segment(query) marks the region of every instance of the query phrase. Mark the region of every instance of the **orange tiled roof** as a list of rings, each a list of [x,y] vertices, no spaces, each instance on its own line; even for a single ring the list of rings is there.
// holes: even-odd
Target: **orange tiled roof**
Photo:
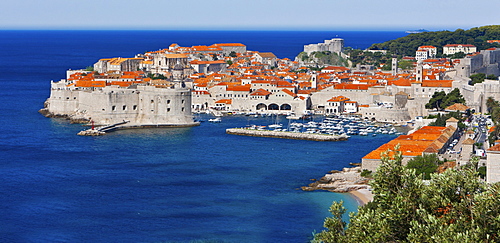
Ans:
[[[452,87],[452,84],[453,80],[423,80],[422,83],[422,87]]]
[[[216,103],[231,104],[232,104],[232,100],[230,99],[222,99],[215,102]]]
[[[447,107],[447,108],[444,109],[446,110],[461,111],[465,111],[469,109],[470,108],[460,103],[456,103],[452,105]]]
[[[250,94],[252,96],[266,96],[271,94],[272,93],[263,89],[259,89],[255,91]]]
[[[496,144],[498,145],[495,145],[489,148],[488,151],[500,151],[500,144]]]
[[[404,156],[415,156],[422,155],[423,152],[430,152],[434,153],[440,150],[445,143],[450,139],[456,129],[451,127],[445,127],[425,126],[420,129],[409,135],[402,135],[392,140],[366,155],[363,159],[381,159],[381,153],[389,149],[393,149],[396,145],[400,144],[400,150]]]

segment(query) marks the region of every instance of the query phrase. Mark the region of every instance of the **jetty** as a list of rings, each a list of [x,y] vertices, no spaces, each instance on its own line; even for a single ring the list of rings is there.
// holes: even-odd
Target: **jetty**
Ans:
[[[247,128],[230,128],[226,129],[226,133],[236,135],[250,136],[261,137],[268,137],[290,139],[306,140],[319,141],[342,141],[347,140],[349,136],[345,135],[316,134],[312,133],[303,133],[284,131],[261,130],[257,129]]]
[[[101,136],[107,134],[105,133],[116,129],[120,126],[130,122],[128,120],[124,120],[124,121],[117,123],[105,126],[95,129],[93,125],[91,129],[83,130],[85,131],[81,131],[76,135],[85,136]]]

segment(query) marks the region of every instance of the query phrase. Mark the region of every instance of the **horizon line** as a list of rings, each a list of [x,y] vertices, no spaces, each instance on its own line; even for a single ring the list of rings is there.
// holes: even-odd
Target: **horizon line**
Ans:
[[[438,31],[449,30],[453,31],[459,28],[442,27],[444,28],[434,27],[429,28],[421,27],[386,27],[342,27],[333,28],[331,27],[321,27],[311,28],[301,27],[297,28],[287,27],[246,27],[238,28],[226,27],[228,28],[220,27],[209,28],[199,27],[173,28],[149,27],[142,28],[132,27],[85,27],[81,26],[69,27],[43,26],[38,27],[34,26],[18,26],[16,27],[0,26],[0,31],[9,30],[44,31],[56,31],[60,30],[73,31],[295,31],[299,32],[301,31],[305,32],[322,31],[389,31],[403,31],[423,29],[430,31]]]

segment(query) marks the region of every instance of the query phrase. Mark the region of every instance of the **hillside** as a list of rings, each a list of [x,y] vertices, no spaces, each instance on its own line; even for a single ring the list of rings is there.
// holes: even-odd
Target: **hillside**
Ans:
[[[480,50],[487,49],[493,47],[500,47],[498,43],[491,44],[486,42],[488,40],[500,40],[500,25],[492,25],[490,26],[485,26],[472,28],[468,30],[458,29],[454,31],[442,31],[426,32],[411,34],[407,36],[381,43],[374,44],[368,49],[376,50],[374,49],[387,50],[393,54],[400,56],[414,56],[419,46],[427,45],[431,45],[438,48],[438,57],[442,56],[442,47],[447,44],[471,44],[476,46]]]

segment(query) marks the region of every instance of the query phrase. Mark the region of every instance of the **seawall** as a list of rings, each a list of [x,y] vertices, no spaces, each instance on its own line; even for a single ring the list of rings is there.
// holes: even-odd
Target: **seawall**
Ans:
[[[231,128],[226,130],[226,134],[241,135],[245,136],[266,137],[280,138],[291,139],[307,140],[318,141],[340,141],[347,140],[349,136],[339,135],[317,134],[304,133],[288,132],[276,131],[262,130],[239,128]]]

